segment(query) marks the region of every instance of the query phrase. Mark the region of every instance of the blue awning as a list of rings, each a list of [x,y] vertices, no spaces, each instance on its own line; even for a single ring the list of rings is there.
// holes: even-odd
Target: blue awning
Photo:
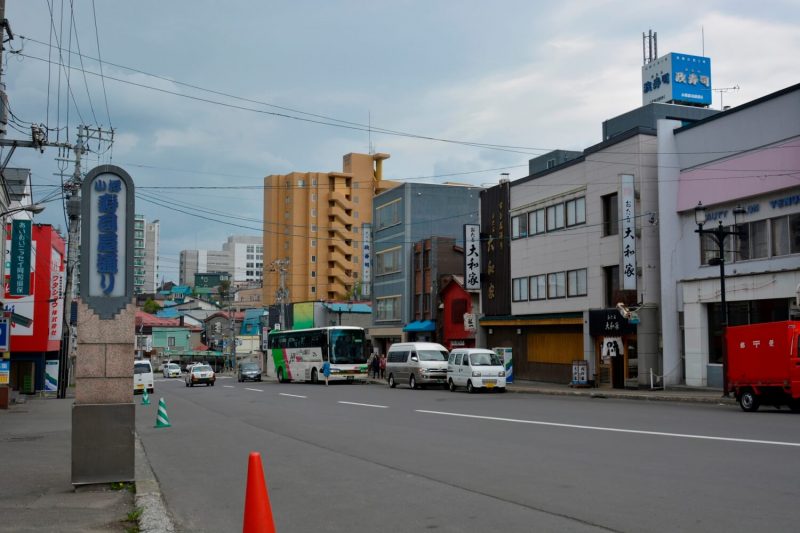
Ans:
[[[429,320],[423,321],[415,321],[410,323],[403,328],[403,332],[430,332],[435,331],[436,327],[434,322]]]

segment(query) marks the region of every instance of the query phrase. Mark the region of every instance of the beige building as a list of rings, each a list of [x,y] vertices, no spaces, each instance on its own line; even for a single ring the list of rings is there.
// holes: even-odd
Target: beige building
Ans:
[[[286,303],[319,300],[338,300],[357,299],[368,294],[368,281],[361,286],[365,275],[369,277],[371,269],[369,249],[364,250],[364,230],[371,231],[373,197],[398,184],[382,180],[382,162],[391,156],[382,153],[370,154],[349,153],[343,156],[343,172],[295,172],[285,175],[270,175],[265,178],[264,205],[264,266],[263,301],[265,305],[278,303],[276,296],[280,282],[279,266],[274,261],[284,261],[287,296]]]

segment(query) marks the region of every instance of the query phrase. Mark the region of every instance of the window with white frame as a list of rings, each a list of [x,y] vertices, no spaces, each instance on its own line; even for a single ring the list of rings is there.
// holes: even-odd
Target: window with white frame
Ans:
[[[531,276],[529,279],[529,296],[530,300],[544,300],[547,296],[547,284],[546,275],[542,274],[542,275]]]
[[[529,215],[528,226],[529,231],[529,235],[532,235],[544,233],[546,231],[545,218],[545,211],[543,208],[532,211]]]
[[[297,182],[297,187],[299,188],[303,188],[305,185],[305,180],[302,179],[298,179]]]
[[[376,299],[376,309],[375,313],[376,317],[376,322],[384,321],[401,320],[401,295],[377,298]]]
[[[524,238],[528,236],[527,230],[528,214],[522,214],[524,215],[515,216],[511,218],[512,234],[512,239]]]
[[[512,301],[524,301],[528,300],[528,278],[516,278],[512,280]]]
[[[571,297],[574,296],[585,296],[587,293],[587,269],[579,269],[567,271],[567,295]]]
[[[400,209],[401,203],[400,199],[399,199],[383,205],[376,208],[375,213],[376,221],[375,221],[377,229],[380,229],[392,226],[400,223],[401,221]]]
[[[548,299],[559,298],[565,297],[565,272],[548,273]]]
[[[310,215],[312,217],[316,217],[317,215],[317,209],[315,208],[311,208]]]
[[[380,251],[375,254],[376,266],[376,275],[383,275],[401,271],[401,261],[402,257],[401,246],[389,249]]]
[[[311,263],[316,263],[316,257],[315,255],[311,255]]]
[[[555,204],[557,205],[550,206],[546,208],[547,224],[547,231],[551,231],[563,228],[565,223],[564,218],[564,204]]]
[[[585,197],[581,197],[565,202],[566,210],[566,222],[567,226],[572,226],[585,223]]]

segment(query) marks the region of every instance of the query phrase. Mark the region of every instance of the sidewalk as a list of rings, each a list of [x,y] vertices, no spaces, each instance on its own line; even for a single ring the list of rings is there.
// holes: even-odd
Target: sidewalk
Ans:
[[[126,488],[114,491],[110,485],[95,485],[74,489],[71,483],[71,419],[72,399],[54,399],[29,396],[20,404],[11,404],[8,410],[0,410],[0,452],[2,481],[0,485],[0,532],[126,532],[137,524],[125,520],[134,510],[134,493]]]

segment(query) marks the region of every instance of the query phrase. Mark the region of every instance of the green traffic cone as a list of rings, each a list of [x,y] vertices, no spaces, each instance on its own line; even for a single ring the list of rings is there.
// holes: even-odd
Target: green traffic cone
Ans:
[[[155,428],[160,428],[171,427],[168,417],[166,409],[166,405],[163,396],[159,401],[158,407],[157,418]]]
[[[149,396],[147,390],[148,389],[144,389],[142,399],[141,405],[149,405],[150,403]]]

